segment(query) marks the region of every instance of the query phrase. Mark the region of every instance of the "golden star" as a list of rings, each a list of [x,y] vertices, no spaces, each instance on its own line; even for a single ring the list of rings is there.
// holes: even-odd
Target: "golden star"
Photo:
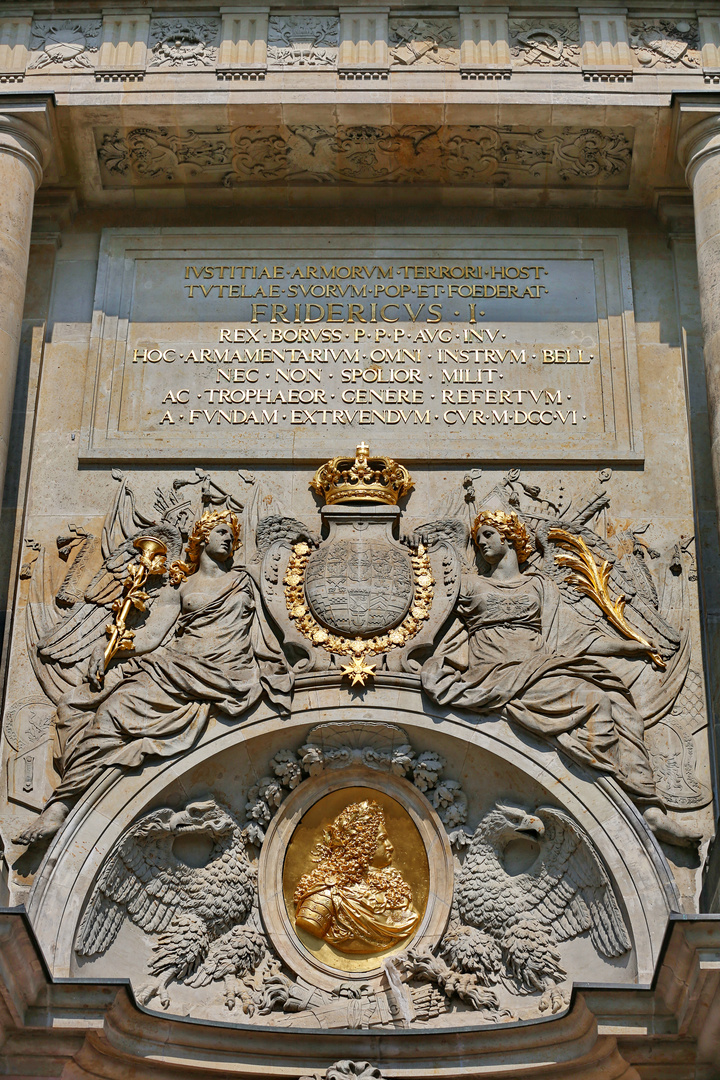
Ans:
[[[373,677],[375,669],[375,665],[370,665],[365,662],[365,656],[354,655],[350,663],[342,667],[343,676],[349,678],[353,686],[357,684],[364,686],[367,680]]]

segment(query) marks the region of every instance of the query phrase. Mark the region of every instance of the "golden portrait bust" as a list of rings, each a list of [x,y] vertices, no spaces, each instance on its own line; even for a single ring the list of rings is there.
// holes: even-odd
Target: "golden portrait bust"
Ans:
[[[389,838],[383,809],[375,802],[370,800],[348,804],[323,832],[322,838],[311,851],[310,858],[317,866],[301,877],[294,891],[295,919],[296,927],[328,943],[343,953],[368,954],[381,952],[393,947],[411,935],[419,923],[420,914],[413,903],[412,890],[399,871],[392,866],[394,848]]]

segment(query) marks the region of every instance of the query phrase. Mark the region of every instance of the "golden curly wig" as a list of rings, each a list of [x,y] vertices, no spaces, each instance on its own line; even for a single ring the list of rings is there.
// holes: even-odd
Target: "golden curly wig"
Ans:
[[[364,880],[374,887],[386,891],[389,907],[401,907],[411,902],[412,896],[411,890],[398,872],[391,867],[376,869],[369,867],[376,851],[381,831],[385,829],[385,820],[382,808],[376,803],[369,800],[347,806],[324,832],[321,840],[313,849],[310,857],[318,866],[299,880],[293,900],[297,905],[309,893],[319,888],[348,886]]]
[[[233,536],[233,554],[237,549],[240,543],[240,525],[236,516],[230,509],[222,510],[207,510],[196,521],[189,535],[185,551],[187,562],[178,560],[172,563],[169,569],[171,581],[176,584],[180,583],[197,571],[202,550],[214,528],[223,523],[230,524]]]
[[[524,524],[520,521],[516,512],[507,513],[503,511],[481,511],[477,516],[472,528],[473,539],[477,546],[477,534],[480,528],[486,525],[490,526],[503,536],[510,545],[515,549],[520,563],[525,562],[535,550],[534,545]]]

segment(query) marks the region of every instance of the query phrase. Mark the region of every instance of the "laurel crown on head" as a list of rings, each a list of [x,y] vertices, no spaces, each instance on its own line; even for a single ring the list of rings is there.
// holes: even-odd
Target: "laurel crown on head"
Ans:
[[[214,528],[223,523],[229,524],[233,535],[233,554],[237,549],[240,543],[240,525],[235,514],[229,509],[206,510],[196,521],[190,533],[185,550],[187,562],[177,560],[170,565],[170,579],[173,583],[178,584],[197,571],[202,550]]]
[[[509,512],[499,511],[481,511],[477,516],[472,528],[472,537],[477,546],[477,535],[480,528],[486,525],[490,526],[503,536],[508,543],[515,549],[520,563],[525,562],[533,553],[535,549],[527,529],[514,511]]]

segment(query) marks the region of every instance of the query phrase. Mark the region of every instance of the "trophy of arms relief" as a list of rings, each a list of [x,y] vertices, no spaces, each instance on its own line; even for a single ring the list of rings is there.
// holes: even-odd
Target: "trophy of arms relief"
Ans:
[[[241,474],[245,494],[231,496],[200,469],[192,480],[176,480],[171,491],[158,491],[153,515],[141,512],[124,477],[102,530],[100,569],[73,603],[47,590],[41,552],[33,572],[26,622],[29,652],[39,683],[54,707],[59,781],[42,815],[17,838],[25,844],[57,832],[74,803],[107,767],[133,768],[149,758],[181,755],[197,744],[213,715],[238,721],[263,698],[281,714],[289,711],[294,676],[341,676],[349,691],[395,671],[417,676],[429,700],[477,718],[500,714],[596,774],[610,776],[639,804],[652,828],[669,843],[696,843],[693,831],[665,813],[704,805],[704,789],[694,776],[682,720],[698,676],[690,668],[689,620],[683,616],[688,539],[681,538],[659,585],[650,567],[656,556],[642,531],[608,529],[608,469],[593,490],[575,500],[547,496],[513,469],[482,498],[477,498],[478,469],[426,524],[417,523],[399,538],[400,506],[414,486],[407,470],[389,457],[374,457],[363,443],[354,456],[334,458],[318,469],[312,482],[328,534],[266,506],[255,481]],[[680,769],[657,775],[663,757],[647,748],[659,726],[679,731],[678,743],[689,755]],[[242,566],[234,554],[242,540]]]

